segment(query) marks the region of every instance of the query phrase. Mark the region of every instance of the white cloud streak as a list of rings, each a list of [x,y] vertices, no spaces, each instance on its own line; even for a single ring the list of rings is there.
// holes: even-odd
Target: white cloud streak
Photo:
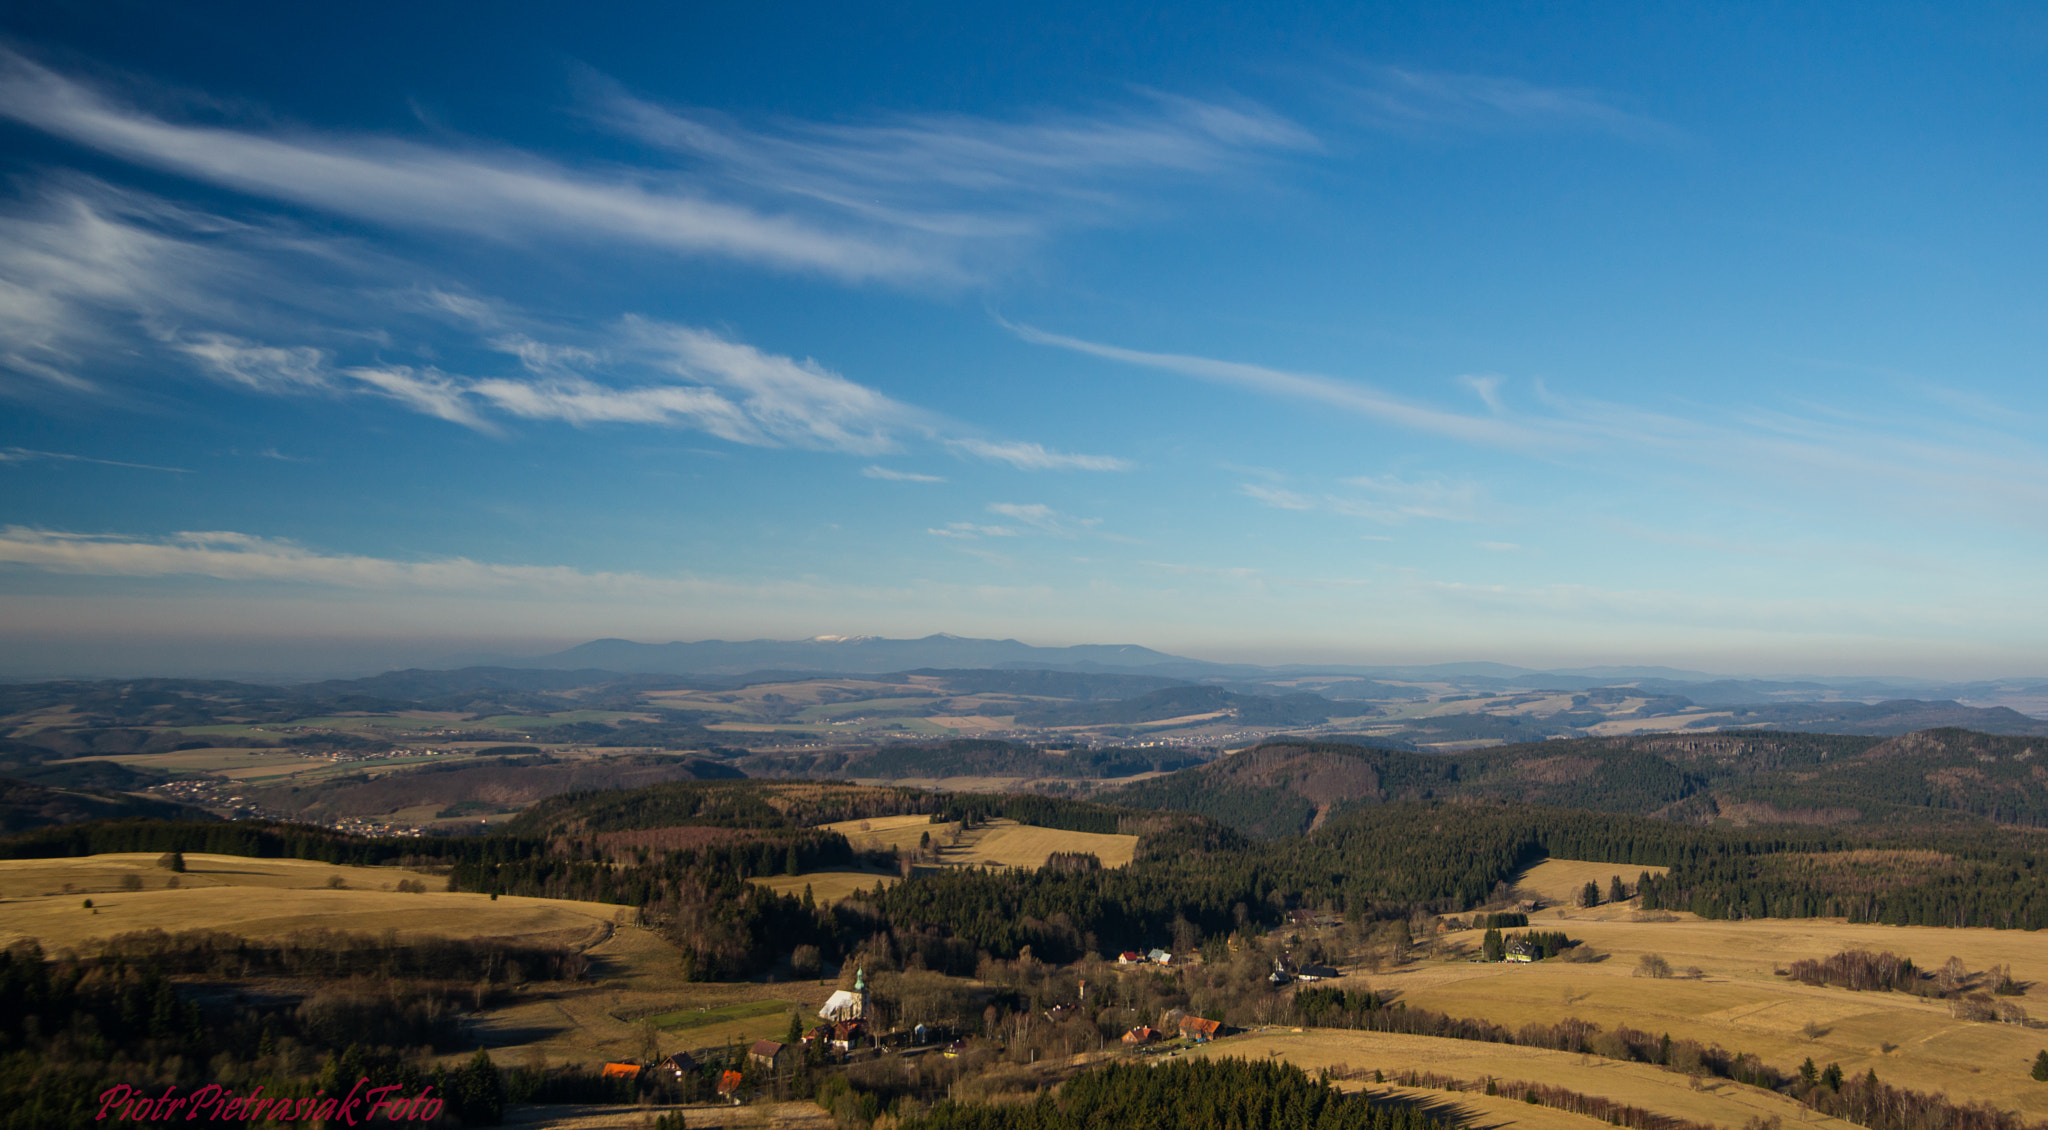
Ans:
[[[1471,442],[1523,450],[1551,449],[1557,447],[1559,437],[1498,419],[1461,414],[1415,404],[1365,386],[1321,376],[1190,355],[1141,351],[1050,333],[1029,326],[1002,323],[1024,341],[1139,366],[1168,371],[1217,384],[1320,403],[1417,430]]]
[[[79,463],[182,474],[192,473],[191,469],[105,459],[74,454],[13,447],[0,448],[0,464],[13,464],[44,461]]]
[[[1130,469],[1134,464],[1120,457],[1063,453],[1049,450],[1040,444],[1028,442],[1004,442],[970,438],[945,440],[947,446],[967,454],[993,462],[1003,462],[1021,470],[1121,471]]]
[[[1036,235],[1048,229],[1088,222],[1125,209],[1122,198],[1131,180],[1169,174],[1213,176],[1245,165],[1258,154],[1317,150],[1320,144],[1306,129],[1263,106],[1243,101],[1230,104],[1152,93],[1136,108],[1097,116],[1053,115],[1023,123],[949,114],[903,115],[868,124],[783,123],[773,132],[748,128],[720,115],[655,107],[601,80],[600,112],[614,128],[643,142],[689,157],[731,182],[828,206],[864,220],[950,238],[989,239]]]
[[[1331,84],[1340,101],[1366,126],[1391,130],[1454,129],[1477,131],[1536,130],[1604,133],[1635,142],[1673,144],[1684,141],[1684,133],[1647,115],[1619,108],[1611,95],[1587,89],[1547,87],[1510,77],[1445,73],[1385,66],[1361,67],[1359,82],[1337,80]]]
[[[1617,472],[1636,476],[1677,463],[1763,479],[1782,489],[1786,476],[1796,476],[1803,488],[1863,498],[1871,505],[1891,509],[1910,497],[1916,505],[1947,518],[1962,513],[2016,516],[2032,528],[2048,528],[2048,452],[2031,434],[2008,434],[1981,427],[1949,429],[1950,441],[1937,441],[1927,419],[1853,423],[1832,412],[1803,417],[1780,411],[1741,408],[1717,421],[1708,411],[1666,412],[1552,393],[1539,381],[1530,384],[1545,414],[1514,411],[1501,394],[1503,383],[1487,377],[1476,389],[1494,410],[1480,417],[1422,405],[1365,386],[1318,375],[1190,355],[1133,350],[1002,322],[1025,341],[1273,396],[1321,404],[1403,429],[1557,462],[1592,463],[1619,458]],[[1246,494],[1275,506],[1283,495],[1265,496],[1246,490]],[[1424,505],[1411,500],[1391,512]],[[1449,516],[1417,511],[1411,516]]]
[[[1043,533],[1061,537],[1073,537],[1101,523],[1099,518],[1082,519],[1063,514],[1045,504],[990,503],[986,508],[990,513],[1009,518]]]
[[[408,562],[354,555],[321,553],[292,542],[225,531],[182,532],[160,539],[81,534],[10,526],[0,529],[0,562],[52,573],[113,577],[202,577],[234,582],[271,582],[366,590],[414,590],[459,593],[522,590],[625,596],[655,595],[675,583],[635,574],[590,573],[564,567],[496,565],[458,558]]]
[[[862,475],[869,478],[886,481],[926,483],[943,483],[948,481],[945,477],[890,469],[875,465],[869,465],[862,470]]]
[[[492,239],[513,239],[540,231],[603,237],[695,255],[712,255],[854,280],[949,275],[952,267],[930,252],[815,226],[704,197],[681,186],[652,184],[648,178],[582,176],[527,154],[452,150],[384,139],[323,136],[307,131],[269,136],[236,129],[175,123],[135,109],[9,50],[0,49],[0,115],[118,158],[224,187],[390,226],[451,230]]]

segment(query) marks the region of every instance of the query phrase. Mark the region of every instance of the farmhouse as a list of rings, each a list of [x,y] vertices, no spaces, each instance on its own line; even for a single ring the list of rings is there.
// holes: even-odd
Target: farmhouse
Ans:
[[[1146,956],[1136,951],[1124,951],[1119,955],[1118,962],[1123,965],[1140,964],[1146,962]]]
[[[1170,952],[1163,949],[1154,948],[1147,956],[1151,962],[1164,965],[1173,963],[1173,956]]]
[[[1157,1030],[1150,1027],[1141,1025],[1131,1029],[1122,1036],[1121,1042],[1127,1045],[1144,1045],[1154,1043],[1160,1038],[1160,1034]]]
[[[1222,1026],[1220,1022],[1190,1015],[1183,1015],[1179,1021],[1179,1029],[1181,1036],[1198,1042],[1206,1042],[1220,1036]]]
[[[771,1070],[781,1067],[785,1049],[785,1045],[779,1042],[763,1039],[755,1043],[749,1050],[749,1060]]]
[[[689,1074],[693,1074],[699,1070],[699,1064],[686,1052],[677,1052],[658,1062],[657,1068],[672,1073],[673,1077],[679,1080]]]
[[[1339,977],[1340,971],[1330,966],[1315,964],[1309,964],[1301,967],[1295,974],[1298,979],[1304,981],[1314,981]]]

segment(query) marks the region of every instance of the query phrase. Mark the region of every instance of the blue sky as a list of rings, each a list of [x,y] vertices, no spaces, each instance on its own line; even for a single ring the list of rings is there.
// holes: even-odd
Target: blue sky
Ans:
[[[2048,17],[2028,6],[1250,6],[1201,12],[1093,4],[993,17],[944,4],[855,13],[841,6],[352,5],[312,14],[291,5],[26,4],[0,18],[0,671],[345,668],[486,648],[534,651],[606,635],[648,640],[949,632],[1043,643],[1130,642],[1207,658],[1257,661],[1663,663],[1727,672],[2047,674],[2048,308]]]

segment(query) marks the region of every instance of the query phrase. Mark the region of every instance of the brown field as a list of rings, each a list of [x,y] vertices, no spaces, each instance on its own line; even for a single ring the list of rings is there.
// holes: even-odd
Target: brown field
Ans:
[[[617,917],[634,911],[607,904],[510,897],[492,901],[487,895],[437,891],[443,880],[393,868],[355,868],[300,861],[189,854],[180,889],[165,889],[170,873],[154,867],[155,855],[123,854],[56,860],[0,861],[0,945],[32,937],[51,953],[127,932],[156,928],[171,932],[211,928],[260,938],[308,928],[464,937],[487,936],[573,946],[589,945],[605,935]],[[417,878],[430,885],[427,894],[400,893],[392,889],[403,878]],[[120,877],[141,873],[147,889],[134,892],[118,890]],[[341,875],[348,889],[327,889],[330,875]],[[80,905],[90,892],[92,911]],[[61,891],[69,882],[75,893],[43,893]]]
[[[1138,837],[1062,831],[1018,824],[1008,820],[993,820],[961,835],[957,845],[942,848],[939,867],[1042,867],[1052,852],[1094,852],[1106,867],[1120,867],[1132,861]],[[820,826],[844,834],[856,849],[900,851],[915,849],[926,831],[939,843],[958,830],[958,823],[931,824],[928,816],[911,815],[839,822]],[[852,871],[834,871],[791,876],[764,877],[755,881],[780,893],[799,894],[808,883],[816,900],[826,904],[852,895],[856,890],[873,888],[879,880],[886,885],[897,881],[892,876]]]
[[[1549,859],[1530,868],[1514,880],[1515,885],[1549,905],[1573,905],[1587,881],[1598,883],[1604,899],[1611,876],[1620,875],[1624,882],[1633,885],[1644,871],[1659,877],[1669,872],[1669,867],[1603,863],[1562,859]]]
[[[897,876],[855,871],[830,871],[791,876],[778,876],[753,880],[757,883],[781,894],[800,896],[806,886],[811,887],[814,900],[821,904],[828,905],[851,896],[858,890],[872,890],[878,883],[885,888],[901,881]]]
[[[1184,1054],[1254,1059],[1280,1057],[1308,1071],[1340,1065],[1366,1070],[1435,1072],[1470,1081],[1487,1077],[1540,1082],[1635,1105],[1669,1116],[1735,1127],[1751,1119],[1777,1117],[1789,1123],[1804,1122],[1822,1130],[1855,1130],[1851,1123],[1820,1117],[1786,1096],[1724,1080],[1713,1080],[1693,1092],[1688,1076],[1650,1065],[1626,1063],[1542,1049],[1428,1037],[1320,1029],[1299,1030],[1269,1029],[1228,1038]],[[1590,1120],[1523,1104],[1503,1103],[1496,1099],[1486,1109],[1502,1118],[1546,1130],[1598,1126]],[[1408,1091],[1423,1098],[1443,1098],[1444,1092]],[[1485,1095],[1460,1095],[1459,1101],[1484,1101]]]
[[[1593,1130],[1607,1124],[1598,1120],[1566,1111],[1478,1093],[1449,1093],[1438,1090],[1387,1085],[1339,1082],[1339,1089],[1352,1092],[1362,1091],[1421,1106],[1426,1110],[1447,1115],[1457,1124],[1477,1130],[1502,1130],[1512,1126],[1518,1130]]]
[[[330,768],[336,763],[328,757],[304,757],[291,752],[234,748],[209,748],[154,754],[116,755],[70,759],[54,763],[59,765],[87,761],[109,761],[134,767],[175,774],[212,774],[239,780],[284,776],[299,772]]]
[[[1120,867],[1132,861],[1137,843],[1137,836],[1084,833],[1041,828],[998,818],[962,834],[957,845],[943,849],[941,866],[964,866],[1041,867],[1052,852],[1094,852],[1106,867]],[[840,822],[821,826],[842,833],[856,849],[901,851],[916,848],[927,830],[937,842],[957,831],[957,823],[932,824],[927,816],[913,815]]]
[[[1006,730],[1014,727],[1014,716],[962,715],[933,715],[926,720],[931,723],[960,733],[975,734],[996,730]]]
[[[2048,1089],[2027,1076],[2033,1054],[2048,1044],[2048,1034],[2013,1025],[1955,1020],[1946,1002],[1893,993],[1804,986],[1774,974],[1792,962],[1852,949],[1896,952],[1931,970],[1955,955],[1972,971],[2007,963],[2020,983],[2037,987],[2015,1002],[2034,1012],[2048,1011],[2038,986],[2048,982],[2048,940],[2022,931],[1854,925],[1830,919],[1705,921],[1688,914],[1671,915],[1672,921],[1636,921],[1639,911],[1631,901],[1585,911],[1561,906],[1532,915],[1531,927],[1562,930],[1607,956],[1597,963],[1480,964],[1459,959],[1475,953],[1481,935],[1469,930],[1438,939],[1442,961],[1426,961],[1371,979],[1375,988],[1394,991],[1410,1006],[1487,1019],[1511,1028],[1577,1016],[1611,1030],[1618,1025],[1756,1054],[1773,1067],[1789,1072],[1808,1056],[1856,1075],[1874,1069],[1882,1081],[1916,1090],[1945,1092],[1957,1100],[1978,1100],[2037,1119],[2048,1118]],[[1559,860],[1530,870],[1535,886],[1563,889],[1615,873],[1615,865]],[[1654,952],[1680,974],[1668,981],[1633,977],[1638,958]]]
[[[853,778],[857,783],[868,785],[905,787],[947,792],[992,793],[1028,791],[1034,779],[1018,777],[976,776],[943,777]]]
[[[957,826],[952,824],[934,824],[927,815],[907,815],[844,821],[820,825],[822,829],[842,833],[856,850],[881,850],[896,851],[918,847],[922,833],[931,832],[935,839]]]
[[[189,853],[184,856],[188,871],[176,877],[185,889],[226,886],[313,889],[326,887],[330,876],[339,874],[350,889],[376,891],[393,889],[401,879],[418,879],[435,891],[445,886],[445,879],[424,873],[389,867],[350,867],[310,861]],[[115,853],[80,857],[0,861],[0,894],[14,898],[74,893],[87,894],[119,891],[123,877],[140,875],[146,890],[161,889],[174,875],[156,865],[158,853]]]
[[[1137,836],[1073,832],[1018,824],[1007,820],[993,820],[964,834],[959,845],[944,852],[944,861],[949,865],[978,866],[985,864],[1008,867],[1039,868],[1053,852],[1088,852],[1097,855],[1105,867],[1121,867],[1132,861],[1138,841]]]

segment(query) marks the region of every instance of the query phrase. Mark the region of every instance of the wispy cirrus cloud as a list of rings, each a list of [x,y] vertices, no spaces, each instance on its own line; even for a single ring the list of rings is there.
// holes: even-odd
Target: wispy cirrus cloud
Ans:
[[[760,129],[708,111],[665,108],[633,97],[607,80],[596,79],[600,118],[628,136],[691,159],[724,181],[784,197],[799,198],[870,222],[951,238],[986,240],[1029,236],[1122,214],[1142,185],[1164,176],[1214,175],[1248,166],[1267,154],[1316,151],[1321,145],[1308,129],[1250,100],[1212,101],[1141,91],[1137,104],[1092,115],[1053,113],[1029,120],[1005,120],[956,114],[904,114],[852,125],[785,121]]]
[[[0,48],[0,115],[115,157],[231,189],[394,227],[449,230],[495,240],[542,232],[622,240],[686,254],[715,256],[854,280],[940,276],[953,273],[943,256],[935,251],[768,214],[650,176],[577,172],[517,151],[438,147],[386,138],[338,136],[308,130],[271,132],[174,122],[123,103],[90,84],[67,77],[16,52]]]
[[[1448,129],[1488,132],[1518,130],[1603,132],[1632,141],[1671,144],[1685,140],[1683,132],[1642,112],[1624,108],[1614,94],[1586,88],[1547,86],[1508,76],[1450,73],[1392,66],[1365,65],[1348,74],[1334,72],[1327,81],[1340,106],[1364,126],[1389,130]]]
[[[55,452],[15,447],[0,448],[0,465],[29,463],[47,461],[65,463],[78,463],[181,474],[192,474],[192,469],[99,458],[69,453]]]
[[[1551,431],[1527,427],[1508,420],[1469,415],[1419,404],[1364,385],[1323,376],[1191,355],[1136,350],[1062,335],[1004,321],[1003,325],[1025,341],[1143,367],[1169,371],[1213,383],[1325,404],[1413,429],[1462,440],[1525,450],[1554,449],[1563,438]]]
[[[1092,518],[1084,519],[1065,514],[1043,503],[990,503],[984,508],[987,513],[1010,520],[1012,524],[1004,525],[958,521],[939,527],[930,528],[927,532],[935,536],[970,540],[983,537],[1013,538],[1032,533],[1062,538],[1074,538],[1100,525],[1101,519]]]
[[[109,376],[128,375],[130,392],[162,393],[165,368],[144,359],[168,357],[225,388],[277,396],[375,396],[420,414],[493,435],[518,420],[586,427],[615,424],[698,430],[737,444],[878,455],[921,441],[1024,471],[1127,470],[1128,460],[974,435],[969,427],[891,397],[813,360],[774,353],[706,329],[626,315],[599,329],[544,327],[508,305],[435,284],[403,289],[380,285],[400,264],[352,261],[349,253],[276,228],[237,222],[78,178],[62,178],[10,209],[0,204],[0,374],[0,391],[23,395],[23,378],[46,392],[111,395],[122,389]],[[449,372],[433,361],[448,346],[515,360],[517,371],[496,375]],[[407,345],[389,327],[419,324],[432,321],[434,332]],[[383,313],[376,332],[365,332],[359,319],[366,299]],[[304,271],[308,262],[342,266],[332,279]]]
[[[1060,537],[1073,537],[1101,524],[1100,518],[1079,518],[1062,513],[1045,504],[990,503],[987,507],[988,512],[1011,519],[1042,533]]]
[[[1119,457],[1066,453],[1050,450],[1035,442],[993,441],[976,438],[957,438],[944,441],[949,448],[990,461],[1006,463],[1020,470],[1124,471],[1133,467],[1131,461]]]
[[[1475,521],[1479,492],[1475,483],[1449,484],[1436,480],[1411,480],[1391,475],[1361,476],[1340,480],[1350,490],[1344,493],[1326,492],[1313,496],[1293,490],[1257,483],[1240,484],[1238,493],[1273,509],[1297,511],[1326,511],[1395,525],[1415,518],[1457,521]]]
[[[579,168],[513,148],[277,127],[204,124],[142,109],[101,87],[0,47],[0,116],[119,159],[246,194],[385,226],[512,242],[542,236],[594,239],[858,282],[964,282],[982,249],[1035,238],[1056,229],[1139,215],[1133,204],[1163,178],[1213,178],[1272,154],[1314,151],[1319,142],[1303,127],[1249,99],[1206,100],[1140,91],[1128,105],[1093,114],[1051,113],[1029,121],[950,115],[895,115],[856,125],[792,121],[749,127],[713,113],[656,107],[598,78],[595,117],[618,132],[652,148],[657,161]]]
[[[1526,383],[1528,408],[1510,404],[1505,379],[1494,375],[1464,381],[1489,409],[1483,416],[1437,407],[1348,380],[1202,356],[1139,350],[1076,338],[1003,321],[1022,340],[1288,400],[1319,404],[1404,430],[1559,463],[1608,466],[1618,474],[1673,473],[1688,467],[1759,479],[1781,489],[1789,477],[1803,488],[1890,509],[1905,501],[1948,517],[1964,514],[2016,516],[2033,528],[2048,527],[2048,448],[2025,429],[2001,430],[1975,420],[1961,424],[1935,421],[1926,416],[1868,419],[1840,411],[1775,407],[1679,405],[1667,410],[1557,393],[1540,380]],[[1431,516],[1454,498],[1423,499],[1409,484],[1389,510],[1367,499],[1350,504],[1362,511]],[[1241,493],[1281,508],[1297,508],[1305,496],[1255,483]],[[1384,496],[1388,484],[1354,479],[1349,483]]]
[[[349,589],[453,591],[503,590],[564,585],[577,590],[626,592],[659,580],[630,574],[590,573],[563,567],[494,565],[457,557],[411,562],[346,554],[324,553],[290,541],[227,531],[187,531],[160,538],[85,534],[8,525],[0,530],[0,563],[54,573],[130,577],[204,577],[218,580],[310,584]]]
[[[861,472],[864,477],[886,481],[929,483],[943,483],[947,481],[946,477],[891,469],[875,465],[868,465]]]

